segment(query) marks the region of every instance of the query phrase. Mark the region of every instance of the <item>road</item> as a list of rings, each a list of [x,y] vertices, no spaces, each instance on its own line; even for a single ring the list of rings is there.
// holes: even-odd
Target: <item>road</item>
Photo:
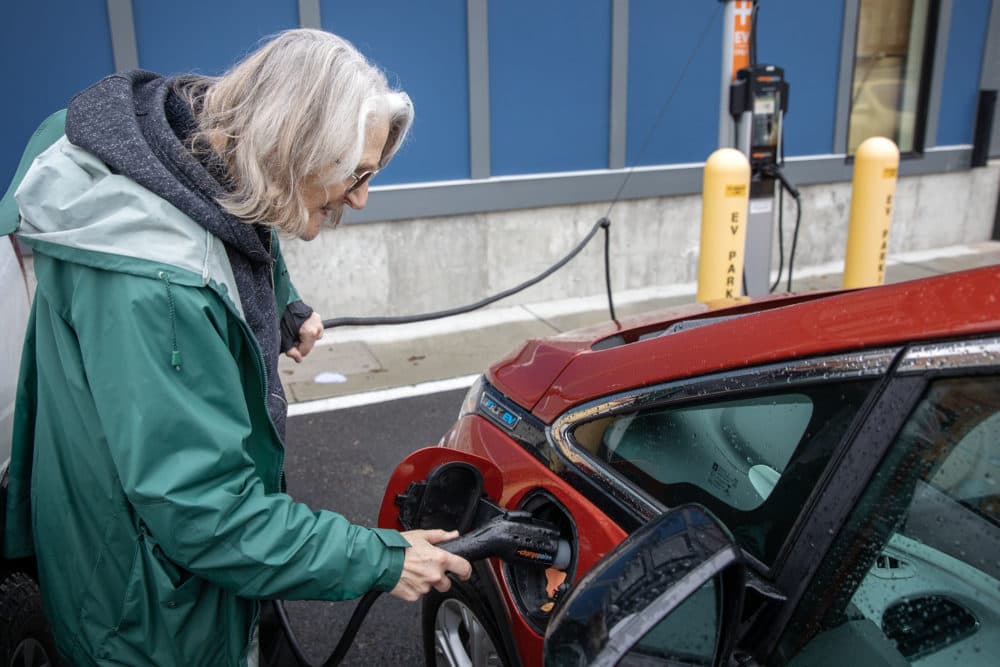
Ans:
[[[435,444],[455,419],[465,390],[458,390],[354,408],[294,417],[288,421],[285,465],[289,494],[313,507],[335,510],[355,523],[374,526],[386,484],[395,465],[409,453],[424,446]],[[407,603],[385,594],[375,603],[342,666],[372,666],[423,665],[419,603]],[[313,664],[321,664],[332,651],[355,606],[353,601],[336,603],[296,602],[287,605],[293,628]]]

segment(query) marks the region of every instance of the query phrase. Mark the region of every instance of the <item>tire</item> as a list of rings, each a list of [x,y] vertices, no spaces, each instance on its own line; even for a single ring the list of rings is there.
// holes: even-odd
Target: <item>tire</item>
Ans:
[[[487,611],[477,585],[477,579],[474,575],[469,583],[453,581],[450,590],[444,594],[433,591],[424,596],[422,611],[422,630],[426,667],[457,667],[464,664],[473,667],[513,667],[513,663],[508,659],[503,639],[493,616]]]
[[[43,611],[40,593],[37,583],[26,574],[19,572],[14,572],[6,575],[0,585],[0,666],[5,667],[53,667],[59,664],[51,630]]]

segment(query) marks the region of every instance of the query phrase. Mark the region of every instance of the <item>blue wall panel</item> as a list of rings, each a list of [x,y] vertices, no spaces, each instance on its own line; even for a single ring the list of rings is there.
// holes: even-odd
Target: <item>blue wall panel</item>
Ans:
[[[468,81],[465,0],[436,0],[346,3],[326,0],[321,5],[323,28],[349,39],[370,59],[385,71],[392,86],[405,90],[414,103],[416,118],[408,140],[386,171],[377,177],[377,184],[469,178]]]
[[[0,60],[0,76],[5,83],[4,103],[0,110],[0,193],[5,192],[28,139],[41,121],[51,113],[66,106],[73,95],[114,70],[105,0],[62,0],[44,3],[24,1],[5,3],[0,11],[0,41],[3,45],[4,55]]]
[[[489,3],[489,23],[491,172],[496,175],[608,168],[611,12],[611,0],[495,0]]]
[[[262,38],[282,30],[298,27],[298,12],[296,0],[276,0],[268,2],[249,2],[245,0],[219,0],[211,2],[200,0],[173,0],[169,2],[133,1],[133,10],[140,67],[164,74],[194,72],[210,75],[219,75],[257,47]]]
[[[790,86],[788,113],[785,120],[784,139],[786,156],[821,154],[842,151],[844,147],[833,147],[833,140],[841,40],[843,28],[843,2],[803,2],[799,0],[768,0],[759,4],[757,32],[758,36],[757,62],[783,67]]]
[[[631,0],[629,14],[630,22],[626,165],[647,165],[703,161],[717,148],[720,101],[722,6],[719,2],[663,2],[659,0]],[[680,76],[690,58],[683,81]],[[672,101],[666,102],[676,86]]]
[[[983,52],[989,23],[990,0],[954,0],[953,5],[947,52],[936,145],[968,144],[972,142]]]
[[[491,169],[496,175],[607,168],[611,0],[492,0],[489,4],[491,139]],[[348,5],[332,0],[320,0],[324,27],[350,39],[414,99],[418,118],[408,144],[378,183],[416,182],[468,178],[469,164],[466,0],[396,0]],[[664,164],[701,161],[717,146],[721,57],[721,4],[716,1],[630,0],[630,17],[626,164]],[[71,95],[114,70],[106,0],[54,0],[48,3],[8,2],[0,14],[0,35],[8,55],[0,61],[9,89],[0,136],[0,187],[5,185],[33,128],[50,112],[66,105]],[[785,138],[787,155],[823,154],[839,150],[832,144],[844,2],[765,1],[759,5],[759,60],[783,66],[792,89]],[[133,2],[140,66],[162,72],[220,73],[255,47],[263,37],[298,24],[297,0],[222,0],[210,3],[178,0],[171,2]],[[939,145],[970,143],[991,0],[954,0],[937,135],[928,140]],[[707,32],[671,104],[663,107],[707,25]]]

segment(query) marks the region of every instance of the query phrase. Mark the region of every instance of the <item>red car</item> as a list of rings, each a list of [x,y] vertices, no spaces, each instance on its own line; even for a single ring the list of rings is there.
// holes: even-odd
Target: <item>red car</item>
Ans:
[[[714,310],[699,305],[529,342],[490,368],[469,392],[456,422],[436,447],[416,451],[397,467],[388,486],[378,522],[384,527],[441,527],[477,531],[499,519],[549,527],[562,546],[500,530],[490,552],[506,555],[477,561],[473,581],[425,598],[422,623],[429,665],[687,664],[897,665],[994,665],[1000,642],[1000,266],[869,289],[772,298]]]

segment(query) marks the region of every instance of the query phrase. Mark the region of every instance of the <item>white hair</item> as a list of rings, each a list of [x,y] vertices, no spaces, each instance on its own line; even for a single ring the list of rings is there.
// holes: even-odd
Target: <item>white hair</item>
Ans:
[[[389,132],[379,163],[380,168],[389,162],[405,138],[413,119],[413,104],[404,92],[391,90],[383,73],[369,62],[349,41],[328,32],[306,29],[283,31],[219,78],[189,79],[182,92],[193,105],[199,128],[195,144],[209,147],[223,159],[232,190],[218,202],[231,214],[250,223],[269,225],[296,236],[305,230],[309,215],[302,199],[302,185],[307,179],[318,178],[328,184],[343,182],[356,170],[364,149],[368,127],[386,122]]]

